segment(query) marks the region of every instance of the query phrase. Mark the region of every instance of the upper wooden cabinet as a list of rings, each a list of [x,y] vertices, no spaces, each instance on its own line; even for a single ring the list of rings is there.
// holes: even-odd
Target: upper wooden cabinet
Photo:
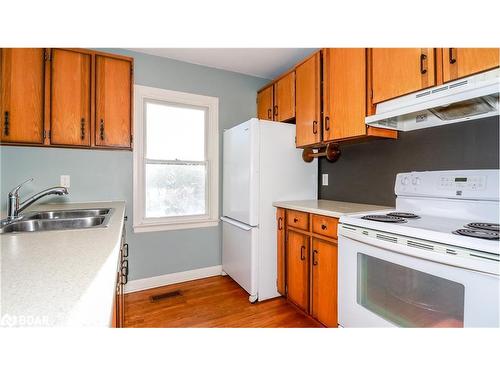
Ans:
[[[274,120],[282,122],[290,120],[295,117],[295,72],[292,71],[281,78],[274,84]]]
[[[371,52],[372,102],[377,103],[381,102],[429,87],[434,86],[436,82],[435,73],[435,53],[433,48],[374,48]]]
[[[50,143],[56,145],[90,146],[91,112],[91,61],[93,56],[89,53],[59,49],[51,49],[51,69],[50,132]]]
[[[102,56],[96,55],[96,127],[95,142],[96,146],[126,148],[131,148],[131,86],[132,68],[131,61],[108,56]]]
[[[497,48],[444,48],[442,53],[443,75],[443,82],[447,82],[481,72],[495,68],[499,66],[499,54],[500,50]]]
[[[323,141],[337,140],[366,135],[365,119],[366,111],[366,50],[362,48],[336,48],[334,49],[325,49],[323,53]]]
[[[296,146],[301,147],[316,144],[321,141],[321,100],[320,53],[317,52],[297,67],[295,71],[296,77]]]
[[[263,88],[257,94],[258,118],[264,120],[271,120],[283,122],[289,121],[295,118],[295,72],[292,71],[280,78],[272,84]]]
[[[273,96],[274,98],[273,89],[273,85],[270,85],[257,93],[258,118],[262,120],[273,120]]]
[[[42,144],[44,139],[44,101],[45,79],[45,51],[41,48],[3,48],[1,52],[0,63],[1,67],[0,88],[0,105],[1,141],[7,143]]]
[[[133,58],[82,49],[70,49],[48,48],[46,49],[1,49],[0,108],[1,142],[16,145],[37,145],[63,147],[122,149],[132,149],[132,116]]]

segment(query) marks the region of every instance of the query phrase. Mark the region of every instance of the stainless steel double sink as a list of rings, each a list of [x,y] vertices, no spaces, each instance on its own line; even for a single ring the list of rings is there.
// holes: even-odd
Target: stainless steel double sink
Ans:
[[[56,230],[65,230],[103,227],[107,226],[114,210],[113,208],[98,208],[96,209],[80,209],[28,212],[21,217],[12,221],[2,221],[0,225],[0,234],[6,233],[27,232],[32,232]]]

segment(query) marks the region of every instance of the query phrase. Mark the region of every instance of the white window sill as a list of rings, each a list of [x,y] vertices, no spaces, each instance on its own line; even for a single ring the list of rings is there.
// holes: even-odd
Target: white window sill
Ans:
[[[162,231],[179,230],[188,229],[192,229],[210,227],[218,226],[220,220],[216,219],[217,220],[208,220],[198,221],[170,223],[148,223],[134,224],[133,227],[134,233],[140,233]]]

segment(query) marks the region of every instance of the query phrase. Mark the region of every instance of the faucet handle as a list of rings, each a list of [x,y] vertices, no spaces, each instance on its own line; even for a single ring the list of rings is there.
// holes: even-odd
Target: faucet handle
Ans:
[[[30,178],[17,186],[9,192],[9,196],[13,196],[18,195],[18,192],[23,185],[34,180],[34,178]]]

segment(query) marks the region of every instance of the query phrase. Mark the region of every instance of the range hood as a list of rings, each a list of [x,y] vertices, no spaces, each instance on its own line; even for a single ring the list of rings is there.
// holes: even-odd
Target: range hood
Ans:
[[[404,131],[408,131],[493,116],[499,115],[500,68],[478,74],[397,98],[377,104],[376,114],[365,118],[366,124],[375,127]]]

